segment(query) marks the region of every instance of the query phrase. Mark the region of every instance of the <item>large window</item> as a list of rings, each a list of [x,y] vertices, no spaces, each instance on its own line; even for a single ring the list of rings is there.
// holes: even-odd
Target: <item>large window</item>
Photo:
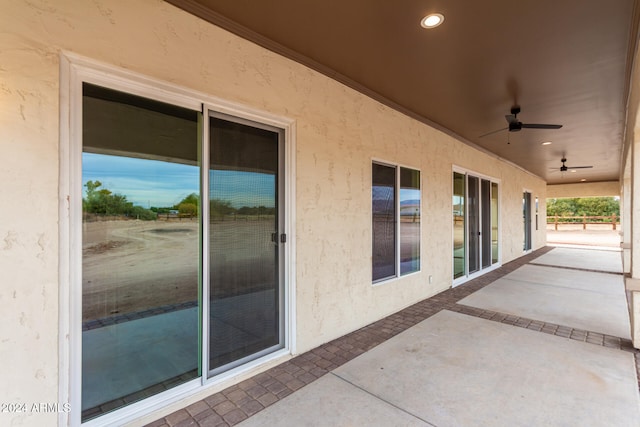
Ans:
[[[372,281],[377,282],[419,271],[420,267],[420,238],[421,204],[420,174],[417,170],[374,162],[372,169]]]
[[[185,390],[196,390],[221,373],[244,368],[248,363],[258,364],[275,354],[287,354],[286,257],[285,137],[287,122],[269,116],[267,124],[254,121],[260,114],[252,110],[245,119],[240,106],[230,116],[195,98],[158,91],[144,83],[127,82],[89,73],[72,78],[75,95],[70,113],[74,136],[70,142],[69,185],[74,196],[69,217],[70,316],[70,399],[73,403],[70,424],[76,425],[99,418],[96,422],[117,426],[150,410],[151,406],[184,397]]]

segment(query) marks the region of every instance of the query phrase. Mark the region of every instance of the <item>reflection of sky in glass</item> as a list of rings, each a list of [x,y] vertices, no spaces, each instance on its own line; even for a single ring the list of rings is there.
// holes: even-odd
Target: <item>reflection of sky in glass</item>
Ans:
[[[178,203],[189,194],[199,192],[199,168],[196,166],[153,160],[88,153],[83,153],[83,196],[86,190],[85,183],[90,180],[98,180],[102,183],[102,187],[119,194],[126,196],[127,200],[133,203],[147,208],[151,206],[160,207],[168,207]]]
[[[400,202],[402,206],[403,202],[406,202],[404,203],[411,202],[415,202],[419,204],[420,198],[420,190],[418,189],[409,189],[401,188],[400,191]]]
[[[194,193],[199,194],[199,168],[196,166],[153,160],[88,153],[83,153],[83,174],[82,179],[84,196],[86,189],[86,181],[100,181],[103,188],[125,196],[132,204],[146,207],[171,207],[178,203],[189,194]],[[252,207],[256,206],[275,207],[275,176],[261,173],[220,170],[211,171],[211,197],[229,201],[236,208],[244,206]]]
[[[400,203],[401,215],[411,215],[420,213],[420,190],[411,188],[401,188],[399,193],[400,195]]]

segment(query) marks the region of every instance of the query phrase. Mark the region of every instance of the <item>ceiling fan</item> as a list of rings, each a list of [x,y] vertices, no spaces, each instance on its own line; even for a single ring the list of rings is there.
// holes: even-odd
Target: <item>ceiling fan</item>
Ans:
[[[554,124],[545,124],[523,123],[518,120],[517,116],[521,111],[520,106],[514,105],[511,109],[511,114],[505,116],[508,123],[508,127],[504,128],[494,131],[488,133],[480,136],[480,138],[499,132],[503,130],[509,130],[509,132],[520,132],[523,128],[528,129],[560,129],[564,125]]]
[[[567,160],[564,156],[561,160],[562,164],[563,165],[559,168],[551,168],[554,170],[558,170],[561,172],[565,172],[570,170],[573,171],[576,169],[584,169],[593,168],[593,166],[567,166],[566,164]]]
[[[509,132],[518,132],[524,128],[535,129],[558,129],[562,128],[562,125],[554,124],[541,124],[523,123],[517,120],[517,116],[521,111],[521,107],[516,105],[511,108],[511,115],[504,115],[509,125],[508,128]]]

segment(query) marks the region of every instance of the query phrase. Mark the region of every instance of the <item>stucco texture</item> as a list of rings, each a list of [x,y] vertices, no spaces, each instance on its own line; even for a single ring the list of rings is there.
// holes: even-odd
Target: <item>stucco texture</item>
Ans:
[[[608,197],[619,196],[621,191],[619,181],[609,181],[607,182],[584,183],[549,185],[547,187],[547,198],[564,198],[587,197]]]
[[[296,276],[291,281],[296,290],[296,351],[302,352],[360,327],[452,286],[452,171],[455,166],[491,177],[500,182],[501,256],[502,264],[523,255],[522,191],[526,189],[541,200],[539,216],[545,219],[546,184],[540,179],[404,115],[318,73],[239,38],[159,0],[119,1],[3,1],[0,16],[0,139],[2,146],[1,186],[4,204],[0,212],[0,269],[2,273],[0,299],[2,310],[0,358],[5,368],[0,375],[0,402],[56,402],[58,393],[58,314],[71,308],[58,303],[59,210],[60,55],[64,50],[200,92],[296,120],[295,212]],[[380,160],[421,170],[422,176],[423,221],[421,238],[422,272],[373,286],[371,282],[371,161]],[[53,425],[58,414],[0,414],[0,425]],[[544,226],[533,233],[533,249],[545,244]]]

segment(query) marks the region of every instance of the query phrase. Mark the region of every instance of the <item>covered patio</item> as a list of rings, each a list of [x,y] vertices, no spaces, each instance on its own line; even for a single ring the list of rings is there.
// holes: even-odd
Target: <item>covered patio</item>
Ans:
[[[6,1],[1,16],[0,115],[4,160],[0,175],[7,205],[0,216],[3,327],[0,357],[3,361],[0,425],[95,426],[285,424],[380,424],[483,425],[558,424],[640,425],[636,353],[640,347],[640,130],[639,0],[542,2],[409,0],[405,2],[323,1],[232,2],[217,0],[58,0]],[[608,245],[556,247],[545,226],[548,198],[619,196],[619,232]],[[427,28],[425,18],[440,15],[442,26]]]
[[[403,425],[430,426],[601,425],[634,426],[640,424],[639,368],[640,354],[631,343],[620,251],[595,246],[571,247],[546,246],[485,275],[420,302],[368,326],[319,347],[154,422],[148,426],[287,425]]]

